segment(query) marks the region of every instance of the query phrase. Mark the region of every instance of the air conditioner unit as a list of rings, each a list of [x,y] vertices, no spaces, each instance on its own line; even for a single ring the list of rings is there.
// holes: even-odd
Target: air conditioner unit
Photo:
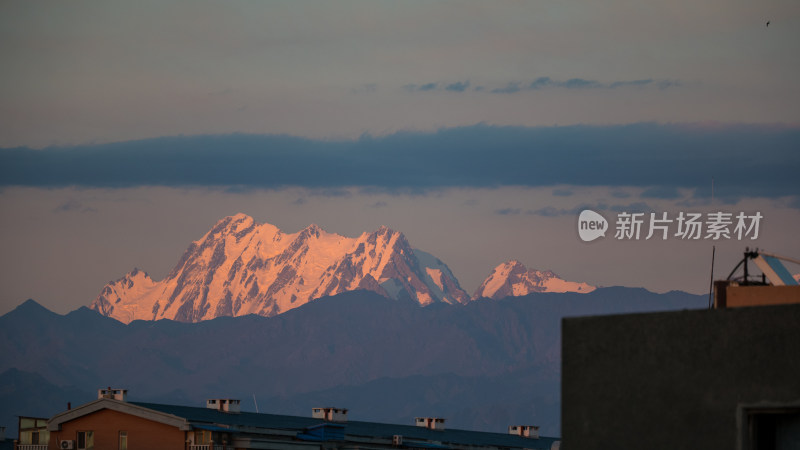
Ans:
[[[59,446],[60,449],[65,450],[70,450],[74,449],[75,445],[75,441],[71,440],[61,440]]]
[[[403,436],[401,435],[393,435],[393,445],[396,446],[402,446],[403,442]]]

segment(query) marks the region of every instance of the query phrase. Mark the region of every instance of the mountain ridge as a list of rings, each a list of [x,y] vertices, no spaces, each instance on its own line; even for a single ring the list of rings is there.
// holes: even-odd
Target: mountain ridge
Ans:
[[[201,403],[204,399],[224,396],[246,399],[256,394],[263,409],[271,408],[260,399],[275,399],[276,413],[291,404],[314,406],[313,401],[346,399],[361,392],[366,396],[384,392],[376,380],[390,378],[384,389],[402,389],[414,398],[386,393],[369,401],[356,400],[359,411],[398,421],[434,411],[452,419],[451,426],[498,431],[509,424],[503,418],[525,407],[521,405],[487,418],[486,408],[499,408],[490,397],[509,398],[525,391],[528,399],[558,399],[552,383],[560,372],[560,326],[562,317],[707,307],[707,296],[677,292],[658,294],[639,288],[600,288],[591,293],[538,293],[495,300],[485,298],[463,305],[435,304],[424,309],[411,301],[395,301],[370,291],[353,291],[319,299],[279,315],[224,317],[193,323],[170,320],[120,322],[83,307],[62,316],[37,306],[27,319],[13,312],[0,317],[0,374],[12,368],[40,375],[55,386],[72,386],[88,394],[108,385],[129,389],[129,396],[156,402]],[[549,400],[536,400],[540,413],[521,415],[544,425],[551,422],[550,433],[557,434],[557,416]],[[14,404],[0,404],[0,416],[13,414]],[[493,385],[491,395],[472,388],[484,382]],[[390,405],[398,412],[387,411],[386,396],[403,403]],[[443,390],[450,380],[458,384]],[[59,406],[65,399],[53,398]],[[308,414],[304,406],[297,413]]]
[[[438,303],[464,304],[482,297],[499,298],[510,295],[519,296],[534,292],[591,292],[595,286],[563,280],[550,271],[529,270],[519,262],[514,260],[498,265],[472,297],[461,288],[456,277],[446,264],[432,254],[412,247],[403,234],[385,226],[352,238],[329,232],[313,223],[295,233],[286,233],[270,223],[258,223],[250,216],[240,213],[220,219],[204,236],[190,244],[177,263],[162,280],[156,281],[145,271],[135,268],[120,278],[106,284],[89,308],[125,323],[137,320],[172,319],[185,322],[195,322],[226,316],[256,314],[269,317],[280,314],[322,297],[358,290],[366,290],[394,300],[411,300],[424,307]]]
[[[295,233],[286,234],[270,223],[257,224],[252,217],[240,213],[220,220],[200,239],[191,243],[179,261],[162,281],[154,281],[146,272],[135,269],[105,286],[90,307],[102,314],[127,323],[133,320],[168,318],[192,322],[223,316],[237,316],[253,313],[265,316],[276,315],[321,297],[359,289],[368,290],[392,299],[409,298],[424,306],[437,302],[452,303],[467,303],[469,299],[448,267],[433,255],[412,248],[403,234],[384,226],[373,232],[350,238],[325,231],[314,223]]]
[[[573,292],[589,293],[597,288],[586,283],[573,282],[564,280],[550,270],[542,271],[527,268],[520,262],[516,260],[510,260],[497,266],[477,289],[471,299],[484,298],[499,299],[511,296],[521,296],[536,292],[550,292],[554,293]]]

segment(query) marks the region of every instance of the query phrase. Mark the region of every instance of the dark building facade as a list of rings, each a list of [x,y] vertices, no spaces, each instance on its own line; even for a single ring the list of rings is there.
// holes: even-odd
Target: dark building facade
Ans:
[[[800,449],[800,304],[573,318],[563,320],[562,385],[562,441],[564,449],[727,449]]]

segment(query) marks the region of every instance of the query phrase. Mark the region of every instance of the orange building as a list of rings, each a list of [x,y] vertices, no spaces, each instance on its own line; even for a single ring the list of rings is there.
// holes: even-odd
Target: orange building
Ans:
[[[117,449],[121,450],[134,449],[179,449],[184,448],[185,432],[181,428],[183,421],[178,418],[152,411],[119,401],[98,400],[70,411],[57,417],[57,429],[51,432],[48,450],[63,449]]]

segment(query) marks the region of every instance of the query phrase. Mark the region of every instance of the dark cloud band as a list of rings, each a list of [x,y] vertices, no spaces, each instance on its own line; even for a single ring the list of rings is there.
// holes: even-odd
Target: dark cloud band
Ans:
[[[447,187],[544,186],[570,185],[585,186],[630,186],[649,187],[648,198],[675,198],[677,188],[698,189],[696,196],[710,195],[710,180],[714,176],[717,196],[787,196],[800,194],[800,128],[749,125],[708,127],[641,123],[623,126],[501,127],[482,125],[446,129],[430,133],[402,132],[383,137],[365,137],[352,141],[325,141],[278,135],[224,135],[158,138],[117,143],[34,150],[26,148],[0,149],[0,186],[84,186],[88,187],[173,186],[239,186],[251,188],[278,188],[292,186],[327,189],[353,186],[394,190],[414,190]]]

